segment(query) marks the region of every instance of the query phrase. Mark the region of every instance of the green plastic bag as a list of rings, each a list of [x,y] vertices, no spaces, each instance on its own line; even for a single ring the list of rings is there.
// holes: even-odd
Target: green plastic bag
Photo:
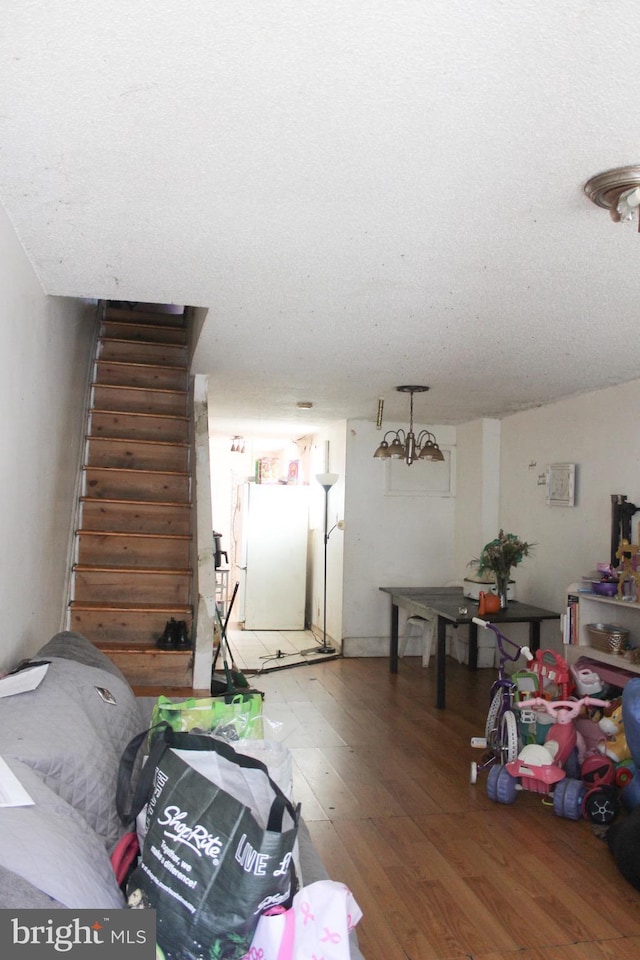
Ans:
[[[175,702],[164,696],[159,696],[153,710],[151,723],[150,742],[153,738],[153,728],[162,723],[167,723],[176,732],[187,732],[195,729],[209,732],[216,731],[222,739],[230,740],[245,739],[263,739],[262,696],[260,692],[253,691],[225,696],[198,699],[192,698],[183,701]]]

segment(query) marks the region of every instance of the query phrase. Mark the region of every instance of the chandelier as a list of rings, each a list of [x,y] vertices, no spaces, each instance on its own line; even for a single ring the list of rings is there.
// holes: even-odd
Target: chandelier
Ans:
[[[240,453],[245,453],[245,441],[243,437],[237,435],[232,438],[231,448],[231,452]]]
[[[429,386],[413,385],[403,385],[396,387],[397,391],[410,394],[410,419],[408,433],[401,429],[387,431],[382,441],[374,453],[374,458],[387,459],[403,459],[409,466],[416,460],[424,460],[433,462],[444,461],[444,456],[438,445],[435,435],[426,429],[422,430],[416,439],[413,427],[413,401],[414,393],[421,393],[429,390]],[[380,405],[378,419],[381,420]],[[388,437],[393,438],[389,444]]]

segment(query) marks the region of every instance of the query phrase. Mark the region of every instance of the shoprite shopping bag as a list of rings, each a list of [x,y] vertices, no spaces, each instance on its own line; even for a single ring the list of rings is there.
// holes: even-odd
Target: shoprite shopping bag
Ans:
[[[260,914],[274,905],[290,906],[297,887],[293,855],[300,812],[271,778],[265,765],[255,758],[243,755],[226,742],[203,734],[177,733],[165,726],[156,738],[141,777],[132,814],[146,802],[146,828],[140,860],[126,887],[130,906],[149,906],[157,911],[157,942],[166,960],[236,960],[248,952]],[[213,754],[215,777],[222,782],[213,782],[206,774]]]
[[[159,697],[153,709],[151,724],[152,729],[160,723],[167,723],[176,732],[195,730],[226,732],[225,739],[261,739],[263,735],[262,711],[263,705],[263,695],[257,691],[243,691],[224,696],[205,698],[192,698],[176,702],[164,696]]]

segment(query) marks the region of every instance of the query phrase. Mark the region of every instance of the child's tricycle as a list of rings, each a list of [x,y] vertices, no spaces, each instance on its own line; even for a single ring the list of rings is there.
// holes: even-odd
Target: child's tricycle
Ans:
[[[543,744],[532,743],[524,746],[516,759],[490,770],[487,786],[489,799],[506,804],[514,803],[518,789],[537,793],[553,800],[554,813],[559,816],[576,820],[586,813],[593,822],[608,823],[617,815],[617,800],[601,783],[590,783],[568,775],[566,767],[570,760],[575,761],[577,737],[573,721],[585,707],[607,707],[609,702],[585,696],[577,700],[551,701],[538,697],[515,704],[520,710],[543,710],[553,718],[554,722],[548,730]]]

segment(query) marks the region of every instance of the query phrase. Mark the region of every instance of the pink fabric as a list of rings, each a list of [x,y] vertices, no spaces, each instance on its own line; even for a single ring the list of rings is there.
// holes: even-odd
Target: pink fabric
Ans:
[[[120,887],[125,881],[130,870],[136,861],[140,851],[137,834],[134,830],[122,836],[115,847],[111,856],[111,863],[116,877],[116,881]]]
[[[328,880],[317,882],[301,889],[295,897],[291,909],[276,908],[268,911],[260,917],[250,950],[242,960],[350,960],[349,933],[361,919],[362,913],[351,892],[344,884]]]

